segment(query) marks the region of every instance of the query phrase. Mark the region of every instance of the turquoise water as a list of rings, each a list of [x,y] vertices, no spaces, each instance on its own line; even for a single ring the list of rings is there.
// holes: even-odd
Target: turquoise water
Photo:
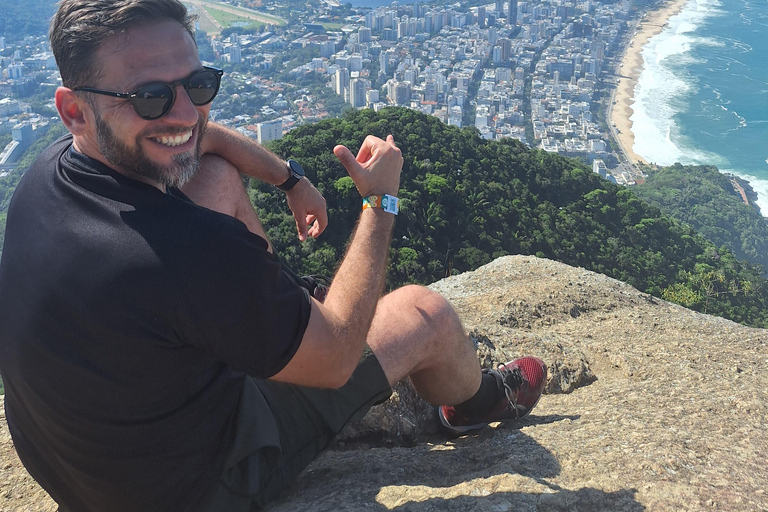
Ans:
[[[649,41],[642,51],[645,63],[635,91],[634,113],[632,117],[635,140],[634,151],[650,162],[667,165],[679,162],[686,164],[715,164],[723,171],[737,174],[749,180],[758,195],[758,203],[764,215],[768,215],[768,0],[690,0],[679,14],[670,19],[668,27]]]

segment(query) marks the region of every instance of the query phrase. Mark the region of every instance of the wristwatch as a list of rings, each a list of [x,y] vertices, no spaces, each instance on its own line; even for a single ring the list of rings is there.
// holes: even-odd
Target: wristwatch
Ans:
[[[277,185],[278,188],[284,191],[289,191],[305,176],[305,172],[301,165],[295,160],[289,158],[286,162],[290,175],[288,179],[281,184]]]

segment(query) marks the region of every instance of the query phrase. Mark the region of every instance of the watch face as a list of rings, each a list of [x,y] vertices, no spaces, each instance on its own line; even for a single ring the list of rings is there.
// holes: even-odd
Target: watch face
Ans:
[[[287,162],[289,167],[294,175],[301,176],[301,177],[305,176],[305,172],[302,166],[296,160],[290,159]]]

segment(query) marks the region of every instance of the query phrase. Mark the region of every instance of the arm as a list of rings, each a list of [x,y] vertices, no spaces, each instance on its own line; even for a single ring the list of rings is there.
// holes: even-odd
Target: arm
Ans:
[[[357,228],[343,262],[334,278],[324,304],[313,300],[310,318],[300,346],[292,359],[273,379],[307,386],[322,387],[340,387],[347,382],[358,362],[364,348],[366,339],[385,282],[386,266],[395,216],[380,209],[365,209],[361,214]],[[363,195],[384,194],[396,195],[403,162],[400,152],[390,134],[386,141],[370,136],[366,138],[356,158],[344,146],[337,146],[334,151]]]
[[[277,186],[286,181],[290,175],[285,161],[253,140],[234,131],[211,122],[207,126],[201,149],[203,154],[209,153],[218,155],[227,160],[237,168],[239,172]],[[308,235],[315,238],[323,232],[328,222],[325,199],[306,177],[286,193],[288,204],[294,216],[300,240],[304,241]]]

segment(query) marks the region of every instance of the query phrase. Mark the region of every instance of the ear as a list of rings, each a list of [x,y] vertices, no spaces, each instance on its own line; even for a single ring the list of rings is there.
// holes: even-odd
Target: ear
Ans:
[[[60,118],[67,129],[74,135],[81,135],[87,130],[88,124],[88,119],[91,108],[89,104],[75,93],[72,89],[64,87],[58,87],[55,93],[55,102]]]

